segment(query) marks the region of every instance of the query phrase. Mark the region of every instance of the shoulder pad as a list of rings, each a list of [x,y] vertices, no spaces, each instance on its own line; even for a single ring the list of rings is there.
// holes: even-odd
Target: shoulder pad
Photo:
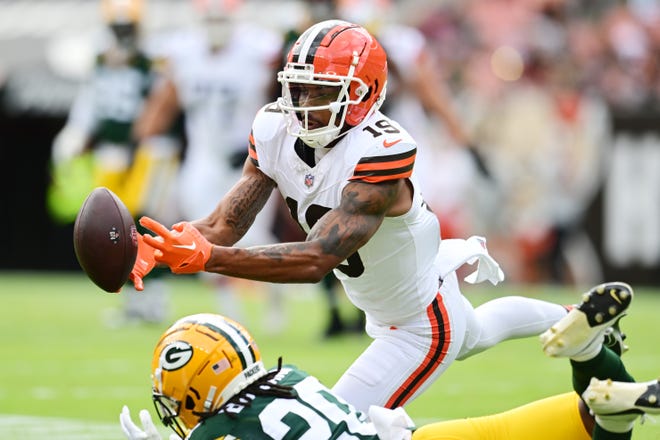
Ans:
[[[354,173],[350,180],[374,183],[411,177],[417,150],[417,144],[407,131],[394,121],[378,112],[356,133],[356,140],[365,146],[355,168]]]
[[[263,141],[267,141],[271,139],[279,132],[284,124],[286,124],[283,113],[279,108],[276,102],[272,102],[261,108],[257,113],[253,122],[252,131],[254,137],[259,140]]]

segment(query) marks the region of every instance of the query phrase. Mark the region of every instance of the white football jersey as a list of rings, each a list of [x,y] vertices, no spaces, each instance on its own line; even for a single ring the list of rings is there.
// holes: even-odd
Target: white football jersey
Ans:
[[[376,324],[392,325],[405,323],[407,319],[417,316],[432,301],[438,290],[438,272],[434,264],[440,240],[440,230],[437,218],[428,208],[421,195],[414,172],[414,164],[417,146],[412,137],[397,123],[378,111],[349,132],[312,167],[303,161],[294,150],[296,138],[287,134],[286,120],[275,104],[263,108],[255,118],[250,144],[250,156],[257,167],[276,182],[293,215],[306,232],[328,211],[339,206],[344,186],[355,180],[372,183],[408,177],[414,186],[413,204],[409,212],[397,217],[386,217],[375,235],[361,248],[334,270],[348,296],[355,305],[366,312],[367,319]]]

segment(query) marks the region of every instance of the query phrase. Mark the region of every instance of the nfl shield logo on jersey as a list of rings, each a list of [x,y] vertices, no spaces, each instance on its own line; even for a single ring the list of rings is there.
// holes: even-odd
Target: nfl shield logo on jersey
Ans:
[[[304,184],[309,188],[313,186],[314,182],[314,175],[310,174],[306,174],[304,180]]]

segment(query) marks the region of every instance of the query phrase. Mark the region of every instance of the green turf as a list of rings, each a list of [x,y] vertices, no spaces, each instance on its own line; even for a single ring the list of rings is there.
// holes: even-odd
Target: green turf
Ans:
[[[127,404],[136,412],[140,408],[151,408],[149,372],[152,349],[159,335],[167,325],[110,327],[105,322],[109,310],[120,307],[121,296],[102,292],[83,275],[0,272],[0,332],[3,336],[0,375],[0,415],[22,415],[56,417],[84,423],[102,423],[105,432],[114,424],[123,404]],[[568,361],[543,357],[536,337],[524,340],[509,341],[466,361],[457,362],[425,394],[408,406],[408,411],[418,423],[461,416],[487,414],[570,389]],[[273,366],[281,354],[285,362],[297,364],[330,385],[370,341],[366,336],[349,335],[327,341],[321,338],[325,321],[323,296],[312,286],[288,286],[291,292],[286,298],[286,327],[276,335],[267,328],[267,313],[262,292],[250,293],[245,290],[244,323],[257,339],[267,366]],[[631,350],[624,358],[631,372],[640,380],[649,380],[660,374],[657,338],[657,312],[660,308],[660,291],[638,288],[629,316],[622,321]],[[172,288],[172,319],[191,313],[218,312],[214,295],[194,277],[173,277],[169,282]],[[499,295],[522,294],[567,304],[578,301],[578,294],[565,289],[536,286],[527,289],[505,286],[465,287],[464,292],[475,305]],[[660,439],[660,428],[652,421],[636,428],[634,439]],[[29,435],[11,434],[2,438],[38,438]],[[123,438],[117,426],[117,435],[94,438]],[[21,431],[14,426],[12,433]]]

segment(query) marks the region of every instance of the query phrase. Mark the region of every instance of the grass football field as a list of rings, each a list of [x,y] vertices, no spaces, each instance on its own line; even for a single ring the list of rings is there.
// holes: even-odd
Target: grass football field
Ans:
[[[121,308],[121,295],[107,294],[96,287],[81,273],[0,272],[0,334],[2,338],[0,360],[0,438],[29,440],[54,439],[124,439],[117,420],[123,404],[128,404],[135,416],[140,408],[148,408],[155,417],[150,398],[150,362],[153,348],[161,332],[178,317],[197,312],[219,312],[217,300],[209,289],[195,277],[170,277],[172,319],[161,325],[142,325],[112,326],[108,321],[111,310]],[[406,408],[417,424],[449,418],[481,415],[508,409],[535,399],[570,390],[570,367],[566,360],[545,358],[535,337],[505,343],[465,361],[457,362],[422,396]],[[287,286],[285,325],[280,333],[268,328],[268,313],[263,290],[242,283],[243,322],[257,339],[267,366],[274,366],[281,355],[285,363],[296,364],[331,385],[369,342],[369,337],[351,334],[328,340],[321,338],[326,321],[324,295],[313,286]],[[658,325],[660,290],[634,286],[636,297],[622,325],[631,348],[624,358],[630,372],[639,380],[649,380],[660,376],[660,351]],[[578,302],[580,293],[557,287],[539,286],[516,287],[510,285],[464,286],[464,294],[476,305],[498,296],[516,294],[567,304]],[[633,439],[660,439],[660,427],[652,417],[636,425]],[[352,315],[349,305],[345,303],[346,315]]]

